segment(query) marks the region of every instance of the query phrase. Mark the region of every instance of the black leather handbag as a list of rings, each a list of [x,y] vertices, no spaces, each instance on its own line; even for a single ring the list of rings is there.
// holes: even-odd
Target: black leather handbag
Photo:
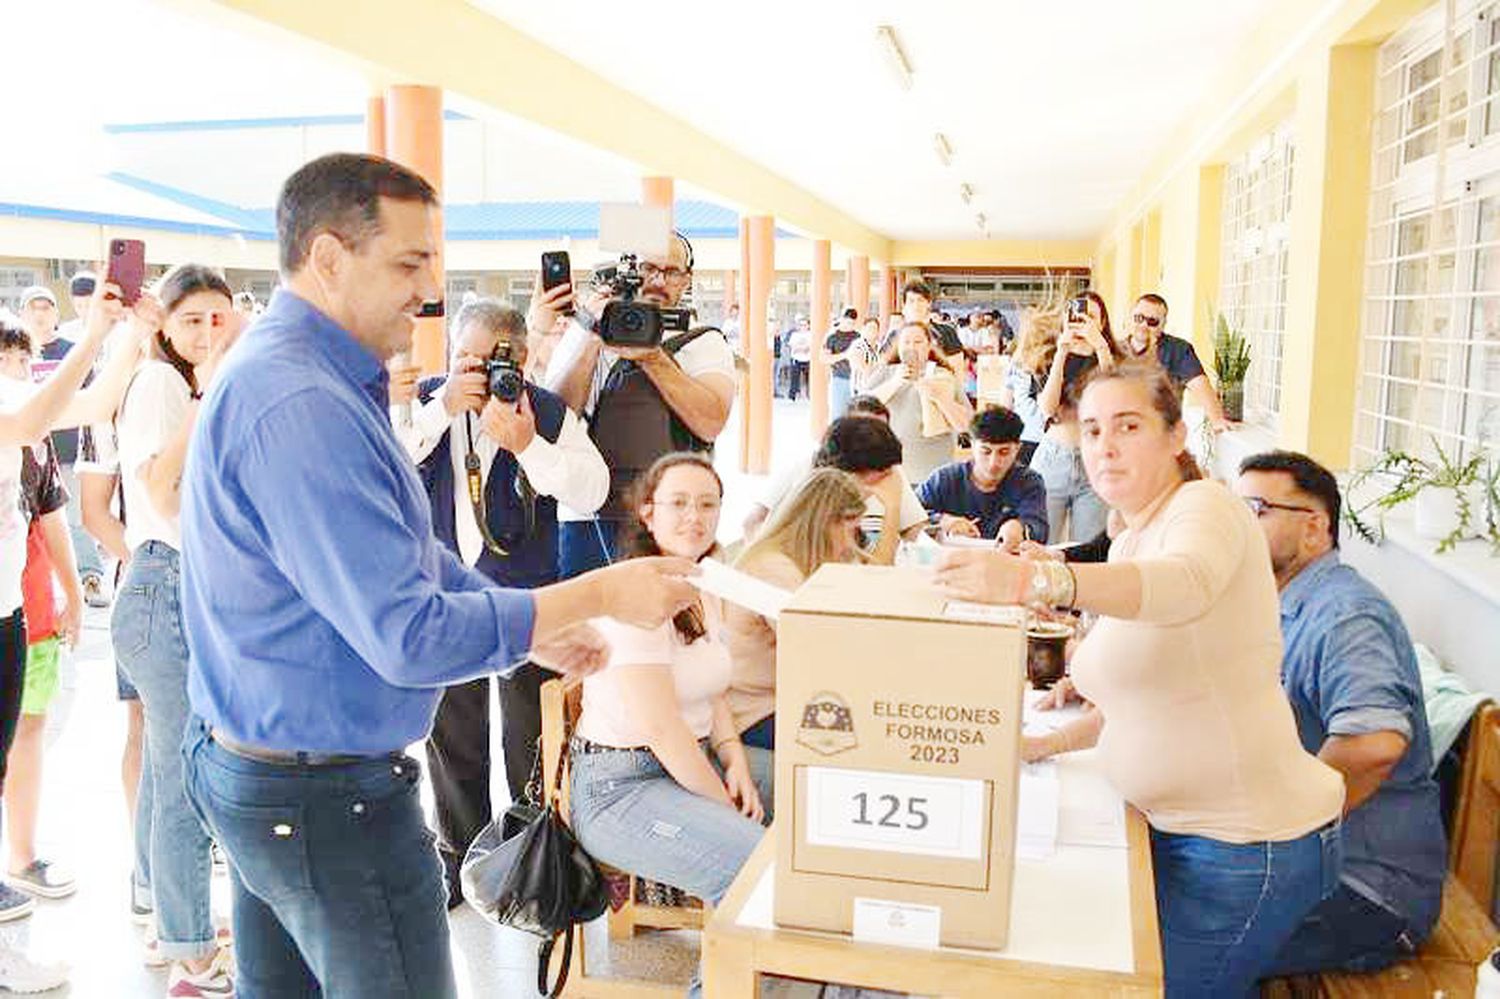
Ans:
[[[557,802],[569,747],[565,741],[551,803],[519,802],[484,828],[467,850],[460,874],[465,899],[483,915],[500,925],[522,930],[541,938],[538,950],[538,993],[557,999],[566,984],[577,924],[599,917],[608,905],[607,883],[593,860],[579,844],[558,811]],[[549,987],[547,980],[551,956],[560,936],[565,944],[557,981]]]

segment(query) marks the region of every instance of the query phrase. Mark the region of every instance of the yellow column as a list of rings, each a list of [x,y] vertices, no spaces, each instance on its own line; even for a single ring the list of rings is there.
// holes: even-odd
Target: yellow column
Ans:
[[[823,358],[823,341],[829,329],[831,288],[831,242],[827,240],[815,240],[813,244],[809,319],[813,340],[813,346],[810,373],[810,428],[814,438],[820,438],[827,425],[829,417],[829,366]]]
[[[870,301],[869,296],[870,284],[869,258],[863,255],[850,255],[846,269],[847,291],[846,303],[858,310],[861,321],[869,315]]]
[[[1305,452],[1335,470],[1348,466],[1352,439],[1363,290],[1363,255],[1368,224],[1370,154],[1377,51],[1375,45],[1336,46],[1299,78],[1294,122],[1296,149],[1290,227],[1286,325],[1283,337],[1279,436],[1281,445]]]
[[[772,404],[773,397],[772,358],[767,337],[768,310],[774,278],[774,220],[769,216],[754,216],[749,221],[749,296],[743,310],[747,332],[750,392],[746,420],[749,426],[748,471],[753,474],[766,474],[770,469]]]
[[[1193,341],[1200,357],[1207,363],[1212,356],[1217,311],[1221,306],[1218,300],[1221,263],[1223,187],[1225,166],[1221,163],[1203,166],[1199,172],[1198,206],[1194,292],[1190,305],[1194,312],[1188,317],[1178,316],[1173,324],[1178,331],[1191,329]],[[1178,307],[1173,303],[1174,313]]]
[[[442,91],[434,86],[399,85],[389,88],[385,101],[387,108],[387,126],[386,145],[389,158],[418,173],[441,195],[443,175],[443,124]],[[416,319],[412,359],[427,374],[438,373],[446,369],[445,328],[443,318]],[[442,218],[439,212],[436,254],[432,264],[439,289],[445,289]]]
[[[384,97],[378,94],[370,96],[367,100],[366,123],[367,140],[366,145],[367,152],[376,156],[386,157],[386,107]]]

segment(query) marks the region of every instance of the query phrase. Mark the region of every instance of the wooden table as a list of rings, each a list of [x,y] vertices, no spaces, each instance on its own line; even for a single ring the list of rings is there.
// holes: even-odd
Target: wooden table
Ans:
[[[1162,972],[1148,829],[1141,814],[1125,808],[1125,847],[1060,844],[1049,858],[1017,860],[1008,948],[994,952],[948,948],[926,950],[856,943],[849,936],[778,928],[771,920],[775,837],[767,834],[711,917],[703,935],[705,995],[710,999],[758,999],[761,974],[903,991],[925,996],[980,997],[1142,997],[1162,994]],[[1062,807],[1068,808],[1070,785],[1099,794],[1097,764],[1091,751],[1060,758]]]

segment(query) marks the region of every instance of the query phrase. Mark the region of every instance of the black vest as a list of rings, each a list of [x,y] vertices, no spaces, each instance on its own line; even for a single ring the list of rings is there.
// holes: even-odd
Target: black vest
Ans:
[[[514,455],[502,449],[497,452],[487,472],[484,491],[487,521],[491,534],[510,554],[501,557],[485,546],[474,568],[506,587],[534,588],[557,580],[557,501],[551,496],[535,495],[533,530],[527,535],[523,503],[515,487],[519,465]],[[467,436],[450,425],[430,454],[419,463],[418,470],[431,503],[435,536],[458,555],[455,515],[455,496],[461,501],[457,516],[473,517],[465,481],[456,481],[452,450],[455,446],[464,454],[468,445]],[[526,387],[535,417],[537,434],[555,444],[560,434],[567,409],[558,396],[529,383]],[[445,379],[427,379],[418,387],[418,400],[425,404]],[[480,434],[477,415],[473,418],[475,439]]]
[[[712,451],[712,442],[697,438],[666,403],[647,373],[632,361],[618,358],[601,388],[590,423],[590,434],[610,471],[610,488],[607,500],[597,513],[601,520],[627,521],[629,514],[624,499],[630,485],[662,455],[676,451]],[[699,327],[689,332],[665,339],[661,346],[672,357],[690,342],[709,332],[718,332],[714,327]]]

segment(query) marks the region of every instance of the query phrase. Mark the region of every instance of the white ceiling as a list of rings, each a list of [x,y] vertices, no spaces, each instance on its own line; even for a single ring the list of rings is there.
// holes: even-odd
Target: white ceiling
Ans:
[[[630,9],[608,0],[471,0],[475,5],[745,154],[886,235],[900,239],[974,238],[976,209],[988,215],[990,235],[1001,238],[1092,238],[1100,235],[1121,197],[1135,184],[1271,0],[1074,0],[1064,3],[1018,0],[766,0],[750,5],[694,0],[660,0]],[[876,40],[876,25],[893,24],[915,73],[913,88],[902,91]],[[933,149],[937,131],[951,139],[953,163],[944,168]],[[961,181],[974,187],[973,207],[965,207],[957,194]]]

